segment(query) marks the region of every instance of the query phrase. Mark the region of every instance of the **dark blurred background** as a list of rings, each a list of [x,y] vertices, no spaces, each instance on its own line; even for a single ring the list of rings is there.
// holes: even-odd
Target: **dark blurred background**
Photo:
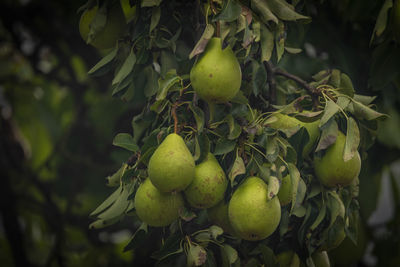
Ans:
[[[138,100],[125,103],[111,97],[109,86],[113,76],[89,77],[86,72],[102,57],[101,53],[85,43],[80,36],[78,28],[80,15],[76,12],[85,0],[1,0],[0,5],[0,245],[0,266],[131,266],[135,255],[133,251],[122,253],[123,249],[135,229],[128,218],[116,225],[99,230],[89,230],[90,219],[87,215],[113,191],[105,185],[105,177],[113,173],[131,155],[122,149],[111,145],[116,132],[131,132],[131,119],[138,111]],[[297,33],[288,33],[297,38],[291,41],[304,50],[300,55],[285,55],[280,63],[281,67],[307,80],[315,73],[323,69],[337,68],[351,76],[357,93],[378,96],[375,102],[379,111],[389,114],[390,118],[379,124],[376,143],[369,151],[360,176],[360,197],[361,215],[367,231],[368,245],[359,266],[400,266],[400,45],[392,40],[390,27],[373,45],[369,45],[378,14],[385,1],[366,0],[350,1],[309,1],[304,1],[306,10],[313,18],[313,22]]]

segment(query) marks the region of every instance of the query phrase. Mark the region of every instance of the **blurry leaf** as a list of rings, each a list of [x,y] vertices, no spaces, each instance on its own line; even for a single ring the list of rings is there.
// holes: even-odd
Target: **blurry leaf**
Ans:
[[[277,195],[279,191],[280,187],[280,183],[278,179],[274,176],[269,176],[268,179],[268,183],[267,192],[268,190],[267,197],[269,199],[271,199]]]
[[[119,170],[112,175],[106,178],[108,187],[109,186],[116,186],[120,185],[121,181],[121,178],[125,171],[128,165],[125,163],[118,169]]]
[[[184,208],[179,210],[180,219],[181,217],[184,221],[188,222],[192,220],[197,216],[196,213],[195,213],[191,210],[185,207]]]
[[[108,219],[101,219],[97,220],[89,225],[89,229],[100,229],[111,225],[116,223],[121,219],[122,215],[121,216],[115,217]]]
[[[275,257],[273,250],[269,247],[264,244],[259,244],[257,248],[261,253],[263,263],[265,263],[265,266],[272,267],[278,267],[279,265],[276,260]],[[255,266],[259,266],[261,265],[257,265]]]
[[[331,75],[331,70],[323,70],[321,71],[320,71],[316,74],[312,76],[315,81],[318,81],[330,79],[330,78],[332,74]]]
[[[214,151],[214,155],[219,155],[226,154],[232,151],[236,146],[236,141],[234,140],[230,140],[223,138],[221,138],[216,142],[216,146]]]
[[[149,32],[151,33],[154,28],[158,25],[160,19],[161,13],[161,9],[158,5],[158,7],[152,9],[152,12],[150,26]]]
[[[376,98],[376,96],[366,96],[362,95],[354,94],[353,99],[358,102],[359,102],[364,105],[368,105],[372,103]]]
[[[323,202],[322,205],[322,206],[319,212],[318,216],[311,226],[310,225],[310,230],[313,231],[319,226],[324,218],[325,218],[326,214],[326,206]]]
[[[110,68],[109,64],[113,61],[117,54],[118,48],[116,47],[108,54],[104,57],[93,67],[89,70],[88,74],[91,75],[95,76],[98,75],[103,75],[106,71],[106,69],[109,70]]]
[[[106,25],[108,17],[107,16],[107,6],[108,5],[102,4],[98,9],[94,16],[93,20],[90,22],[89,31],[87,38],[86,43],[89,44],[95,39],[96,35],[102,31]]]
[[[124,148],[133,152],[135,152],[139,150],[139,148],[134,141],[134,140],[130,134],[126,133],[120,133],[116,135],[113,141],[113,145],[118,146]]]
[[[90,212],[90,216],[95,216],[102,212],[109,207],[117,200],[120,195],[122,190],[122,186],[121,186],[116,190],[101,204],[91,213]]]
[[[357,125],[357,122],[351,117],[349,117],[347,125],[347,129],[345,145],[344,150],[343,159],[345,162],[351,159],[355,156],[355,154],[357,151],[360,141],[360,134],[359,129]]]
[[[142,0],[141,3],[141,7],[148,7],[159,6],[162,1],[163,0]]]
[[[321,136],[316,149],[315,152],[326,149],[327,148],[335,142],[338,134],[338,126],[335,120],[332,119],[320,129],[322,130],[321,135]]]
[[[351,80],[348,75],[344,74],[346,73],[341,73],[340,79],[341,77],[340,83],[339,92],[349,96],[352,97],[354,96],[355,91]]]
[[[252,80],[253,94],[256,96],[264,90],[262,89],[266,86],[267,80],[267,74],[265,69],[264,66],[259,64],[256,60],[252,60]]]
[[[223,230],[222,228],[216,225],[212,225],[209,229],[209,231],[213,239],[216,240],[218,236],[222,235],[224,231]]]
[[[336,192],[330,191],[327,196],[328,196],[327,200],[326,204],[327,203],[328,212],[330,212],[330,217],[329,215],[330,221],[329,227],[333,227],[331,226],[335,223],[336,217],[344,215],[340,213],[342,213],[344,209],[344,206],[342,201],[339,196]]]
[[[190,244],[190,246],[189,250],[187,254],[187,266],[200,266],[204,264],[206,260],[207,256],[207,253],[203,247],[198,245]]]
[[[288,166],[288,170],[290,175],[291,181],[292,196],[292,200],[296,200],[292,202],[290,211],[292,212],[295,206],[299,206],[303,200],[304,199],[298,199],[297,196],[299,184],[300,179],[301,181],[300,173],[295,165],[291,163],[289,163]]]
[[[146,85],[144,89],[144,93],[146,97],[150,97],[157,93],[158,89],[158,75],[156,71],[150,66],[149,66],[144,69],[144,74],[146,77]]]
[[[289,53],[293,54],[297,54],[302,52],[302,49],[301,48],[297,48],[285,46],[285,50]]]
[[[204,126],[204,120],[205,122],[204,116],[204,112],[198,107],[193,105],[192,101],[189,105],[190,110],[192,111],[196,122],[197,128],[197,130],[200,134],[203,130]]]
[[[221,251],[222,257],[226,257],[227,262],[228,264],[232,264],[236,262],[237,259],[238,261],[238,254],[236,250],[234,248],[227,244],[223,244],[221,248]]]
[[[136,57],[132,49],[130,53],[128,56],[125,60],[123,64],[120,69],[119,69],[112,82],[112,85],[119,83],[125,79],[131,72],[136,62]]]
[[[158,93],[156,97],[156,100],[162,100],[166,97],[169,90],[176,84],[181,81],[181,79],[178,75],[177,77],[176,70],[174,69],[172,69],[168,71],[165,76],[165,79],[160,78],[158,81],[159,87]]]
[[[400,50],[397,45],[393,42],[387,42],[381,44],[375,48],[372,54],[372,59],[370,73],[369,84],[376,89],[381,89],[390,83],[394,81],[399,76],[400,72],[400,68],[398,68],[398,62],[400,62]]]
[[[161,260],[165,258],[174,254],[178,254],[183,252],[183,248],[181,247],[181,243],[182,237],[180,232],[179,231],[172,234],[166,239],[164,244],[163,245],[160,250],[157,251],[152,254],[152,258],[159,260]]]
[[[234,181],[237,176],[243,174],[245,174],[246,170],[243,160],[239,155],[236,155],[236,158],[232,166],[228,175],[229,179],[230,180],[232,185],[234,184]]]
[[[285,30],[284,22],[280,21],[278,23],[278,28],[276,32],[275,33],[275,44],[277,55],[277,61],[279,62],[284,52],[285,42],[285,35],[286,37]]]
[[[329,80],[329,84],[330,84],[335,88],[339,88],[341,83],[341,74],[340,70],[336,69],[333,69],[331,72],[331,74]],[[346,76],[348,77],[347,74]]]
[[[133,250],[139,247],[146,239],[146,238],[148,231],[147,227],[148,228],[146,223],[142,223],[140,226],[133,235],[126,246],[124,248],[123,252],[130,251],[128,250]]]
[[[214,33],[214,28],[211,24],[207,24],[205,29],[202,35],[191,52],[189,56],[189,59],[191,59],[195,56],[203,52],[205,49],[209,40],[213,37]]]
[[[311,18],[307,16],[302,15],[298,13],[294,10],[294,7],[289,4],[284,0],[269,0],[268,2],[268,6],[269,6],[271,11],[279,18],[283,20],[292,21],[303,19],[308,20],[312,19]]]
[[[223,2],[224,4],[220,13],[216,15],[213,19],[214,22],[218,20],[221,20],[229,22],[236,20],[240,15],[242,11],[241,5],[235,0],[227,0]]]
[[[227,138],[230,140],[232,140],[237,139],[240,135],[242,131],[241,127],[240,126],[235,120],[231,114],[228,114],[228,115],[225,119],[229,127],[229,134]]]
[[[273,21],[276,24],[278,24],[278,18],[273,14],[268,5],[266,1],[260,0],[251,0],[251,9],[255,11],[259,14],[262,21],[266,24],[268,24],[269,21]]]
[[[194,158],[196,162],[202,162],[206,158],[210,151],[210,142],[206,134],[204,133],[200,133],[202,134],[197,135],[195,140],[196,142],[196,149]]]
[[[103,212],[98,215],[97,217],[104,220],[108,220],[123,215],[129,204],[130,200],[128,200],[128,196],[133,192],[131,191],[133,188],[132,184],[128,184],[128,185],[122,187],[122,191],[121,193],[113,204],[107,209]]]
[[[274,46],[274,36],[272,32],[263,24],[261,24],[261,41],[260,39],[261,45],[261,60],[264,61],[269,61],[271,58],[272,53]]]
[[[376,35],[378,38],[384,31],[387,25],[389,12],[393,5],[393,0],[386,0],[382,6],[382,7],[376,20],[376,23],[374,28],[373,33],[371,37],[370,44],[372,43]]]
[[[269,162],[272,163],[275,161],[279,154],[279,146],[276,138],[272,138],[267,142],[266,151],[266,157]]]

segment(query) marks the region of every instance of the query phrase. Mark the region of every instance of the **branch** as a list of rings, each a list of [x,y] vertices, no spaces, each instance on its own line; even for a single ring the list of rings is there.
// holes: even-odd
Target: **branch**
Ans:
[[[175,135],[177,133],[178,125],[178,120],[176,112],[177,104],[177,103],[176,101],[173,105],[172,109],[171,110],[171,114],[174,120],[174,131]]]
[[[316,93],[314,89],[310,86],[309,86],[307,82],[306,82],[300,78],[281,69],[276,68],[274,71],[275,76],[276,75],[283,76],[294,81],[304,88],[305,89],[312,95],[315,95]]]

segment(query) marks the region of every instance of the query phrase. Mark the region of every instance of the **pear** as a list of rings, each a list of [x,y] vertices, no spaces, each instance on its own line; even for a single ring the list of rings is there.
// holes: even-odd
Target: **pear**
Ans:
[[[191,207],[200,208],[204,209],[209,208],[215,205],[223,199],[225,191],[227,187],[228,182],[226,178],[225,174],[223,170],[216,159],[213,154],[209,153],[204,161],[195,167],[195,175],[192,183],[183,191]]]
[[[289,251],[284,251],[275,256],[278,262],[280,267],[299,267],[300,265],[300,260],[298,254],[296,253],[292,250],[287,250]]]
[[[249,177],[235,191],[229,203],[228,212],[230,222],[237,235],[246,240],[250,240],[252,241],[265,239],[275,231],[279,224],[281,216],[281,208],[278,197],[268,198],[268,186],[263,180],[257,177]]]
[[[277,113],[273,115],[278,119],[278,120],[268,124],[268,126],[274,129],[281,130],[286,130],[293,129],[297,127],[305,127],[308,133],[309,137],[308,141],[303,148],[302,155],[304,158],[310,153],[317,140],[319,136],[319,125],[320,119],[313,122],[304,122],[292,117],[285,114]]]
[[[229,220],[228,211],[228,204],[227,202],[226,204],[224,200],[222,200],[214,206],[208,209],[207,210],[208,217],[211,223],[212,223],[220,227],[224,230],[224,232],[234,235],[234,231]]]
[[[163,192],[178,192],[184,190],[193,180],[195,173],[195,165],[194,160],[183,139],[178,135],[174,133],[168,135],[156,150],[150,159],[148,166],[148,174],[151,181],[156,188]]]
[[[222,39],[214,37],[208,43],[203,53],[198,61],[192,68],[190,74],[190,78],[192,86],[200,98],[211,103],[224,103],[230,101],[239,91],[241,84],[241,72],[240,65],[235,55],[230,47],[222,49]]]
[[[184,208],[184,202],[181,193],[165,193],[161,192],[153,185],[149,179],[146,179],[139,187],[136,193],[134,201],[136,212],[139,218],[144,222],[151,226],[160,227],[169,225],[179,217],[179,211]]]
[[[330,146],[322,157],[323,158],[317,157],[314,158],[314,166],[315,174],[322,184],[328,187],[334,187],[338,185],[345,186],[351,184],[354,179],[358,176],[361,168],[361,161],[360,156],[358,152],[355,153],[354,157],[349,160],[345,162],[343,159],[344,148],[345,146],[346,137],[343,133],[339,131],[335,143]]]

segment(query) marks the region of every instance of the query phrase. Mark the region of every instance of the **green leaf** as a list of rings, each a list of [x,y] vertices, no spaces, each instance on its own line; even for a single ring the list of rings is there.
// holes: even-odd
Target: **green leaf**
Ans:
[[[242,159],[237,153],[236,158],[229,172],[228,177],[231,182],[232,186],[234,183],[234,181],[237,176],[243,174],[245,174],[246,170],[243,159]]]
[[[331,84],[334,88],[338,88],[340,87],[341,79],[341,71],[337,69],[333,69],[331,72],[331,74],[329,80],[329,84]]]
[[[141,3],[141,7],[148,7],[159,6],[162,1],[163,0],[142,0]]]
[[[112,82],[112,85],[114,85],[121,82],[122,81],[131,73],[136,62],[136,57],[132,49],[130,53],[128,56],[125,60],[123,64],[120,69],[119,69]]]
[[[227,244],[223,244],[221,248],[221,253],[223,254],[223,258],[225,256],[229,264],[231,264],[235,263],[238,259],[238,254],[236,250],[231,246]]]
[[[277,141],[277,138],[273,137],[272,139],[268,140],[266,147],[266,159],[269,161],[267,162],[273,163],[277,158],[279,154],[279,145]]]
[[[90,216],[95,216],[102,212],[109,207],[117,200],[120,195],[122,191],[122,186],[121,186],[116,190],[101,204],[91,213],[90,212]]]
[[[89,225],[89,229],[100,229],[111,225],[116,223],[121,219],[122,215],[120,216],[108,219],[101,219],[97,220]]]
[[[196,245],[190,244],[190,246],[189,250],[187,254],[187,266],[200,266],[204,264],[206,262],[207,254],[206,250],[201,246],[200,245]]]
[[[193,114],[196,122],[197,127],[197,131],[200,133],[203,131],[205,119],[204,118],[204,112],[199,107],[195,106],[194,106],[192,102],[190,102],[189,107]]]
[[[148,228],[146,223],[142,223],[140,226],[133,235],[126,246],[124,247],[123,252],[130,251],[128,250],[133,250],[139,247],[144,242],[145,242],[148,232]]]
[[[349,96],[352,97],[354,96],[355,91],[351,80],[349,76],[344,73],[341,73],[340,80],[339,92]]]
[[[370,44],[372,43],[376,35],[376,37],[378,37],[383,33],[386,28],[388,20],[389,14],[389,10],[392,8],[393,4],[393,0],[386,0],[382,6],[378,15],[374,29],[371,37]]]
[[[196,151],[194,159],[195,157],[196,162],[202,162],[207,156],[210,151],[210,142],[206,134],[204,133],[200,133],[202,134],[197,135],[195,140],[196,142]]]
[[[236,141],[234,140],[229,140],[224,138],[220,138],[216,143],[216,146],[214,152],[215,155],[219,155],[226,154],[230,152],[234,149],[236,145]]]
[[[224,231],[223,230],[222,228],[216,225],[212,225],[209,229],[209,231],[211,235],[211,237],[215,240],[217,240],[218,236],[222,235]]]
[[[158,6],[154,8],[153,7],[152,12],[150,26],[149,32],[150,34],[153,30],[158,24],[160,20],[161,12],[161,8]]]
[[[277,30],[275,33],[275,44],[277,55],[277,61],[279,62],[284,52],[285,42],[285,35],[286,37],[285,31],[285,27],[283,22],[281,21],[279,21]]]
[[[381,118],[387,117],[387,115],[382,113],[380,113],[374,110],[369,107],[364,105],[357,101],[356,101],[353,99],[352,101],[354,113],[355,116],[360,119],[373,120]]]
[[[262,257],[262,260],[265,265],[265,266],[272,267],[278,267],[279,265],[276,260],[275,257],[273,250],[269,247],[264,244],[259,244],[257,248],[261,253]],[[261,265],[257,265],[255,266],[259,266]]]
[[[225,2],[224,0],[224,5],[220,13],[215,16],[213,20],[214,22],[218,20],[221,20],[229,22],[236,20],[240,15],[242,11],[241,5],[235,0],[226,0]]]
[[[251,9],[255,11],[259,14],[262,21],[266,24],[268,24],[269,21],[273,21],[276,24],[278,24],[278,19],[272,12],[267,2],[268,1],[258,0],[251,0]]]
[[[118,170],[118,171],[113,174],[114,175],[109,176],[106,178],[108,187],[109,186],[116,186],[120,185],[121,181],[121,177],[122,177],[125,171],[128,166],[125,162]]]
[[[267,74],[265,69],[264,66],[259,64],[256,60],[252,60],[252,80],[253,94],[256,96],[264,90],[262,89],[266,86],[267,80]]]
[[[106,26],[107,20],[107,5],[103,4],[98,8],[98,9],[92,21],[90,22],[89,31],[87,38],[86,43],[89,44],[93,41],[97,34],[101,32],[104,28]]]
[[[113,204],[107,209],[103,212],[98,215],[97,217],[101,219],[106,220],[112,219],[116,217],[119,217],[124,214],[131,200],[128,200],[129,195],[132,193],[133,185],[134,184],[130,184],[122,187],[122,191],[121,193]]]
[[[205,29],[202,35],[191,52],[189,56],[189,59],[191,59],[195,56],[203,52],[205,49],[209,40],[213,37],[214,33],[214,28],[211,24],[207,24]]]
[[[292,201],[292,203],[290,211],[292,214],[294,207],[300,205],[303,200],[304,199],[299,199],[298,200],[297,195],[299,183],[300,179],[301,181],[300,173],[295,165],[291,163],[288,164],[288,169],[290,176],[291,180],[292,196],[292,200],[296,200],[294,201]]]
[[[180,232],[179,231],[170,235],[165,241],[163,245],[160,250],[157,251],[152,254],[152,258],[159,260],[165,259],[169,256],[176,254],[182,253],[183,252],[183,248],[181,247],[181,243],[182,237]]]
[[[229,113],[225,119],[229,127],[229,134],[227,138],[230,140],[232,140],[237,139],[240,135],[242,131],[241,127],[240,126],[235,120],[231,114],[230,115]]]
[[[126,133],[120,133],[116,135],[113,141],[113,145],[121,147],[133,152],[135,152],[139,150],[139,148],[134,141],[134,140],[130,134]]]
[[[315,152],[326,149],[327,148],[335,142],[338,134],[338,126],[335,120],[332,119],[321,128],[322,132],[321,131],[321,136],[316,149]]]
[[[313,231],[319,226],[325,217],[326,215],[326,206],[323,202],[322,205],[322,206],[319,212],[318,216],[310,227],[310,230]]]
[[[294,7],[289,4],[284,0],[268,0],[268,5],[270,9],[276,16],[282,20],[290,21],[301,20],[307,20],[307,21],[311,19],[310,17],[302,15],[298,13],[294,10]]]
[[[106,67],[108,71],[109,68],[109,65],[115,58],[117,54],[118,48],[116,47],[108,54],[104,57],[93,67],[89,70],[88,74],[93,76],[102,75],[105,73],[105,72]]]
[[[336,103],[330,99],[326,102],[325,108],[322,116],[320,122],[319,127],[323,126],[324,124],[338,112],[339,112],[341,108],[343,110],[349,105],[350,101],[347,97],[345,97],[339,96]]]
[[[261,24],[261,40],[260,38],[261,46],[261,60],[264,61],[269,61],[271,58],[272,53],[274,46],[274,34],[263,24]]]
[[[353,158],[355,155],[357,151],[360,141],[360,134],[359,129],[357,125],[357,122],[351,117],[350,116],[347,122],[347,129],[345,145],[343,157],[343,159],[345,162]]]
[[[150,66],[149,66],[144,69],[144,74],[146,77],[146,85],[144,89],[144,93],[146,97],[150,97],[157,93],[158,89],[158,75],[156,71]]]
[[[280,183],[278,179],[274,176],[270,176],[268,177],[267,198],[270,199],[271,199],[277,195],[279,191],[280,187]]]
[[[285,50],[289,53],[294,54],[298,54],[302,52],[302,49],[301,48],[297,48],[285,46]]]
[[[159,86],[158,93],[156,97],[156,100],[162,100],[166,97],[169,90],[175,85],[181,81],[181,79],[178,75],[177,77],[176,70],[174,69],[170,69],[166,74],[164,79],[160,78],[158,81]]]
[[[197,217],[196,213],[195,213],[191,210],[186,207],[183,207],[185,208],[179,210],[179,212],[180,218],[187,222],[191,221],[192,220],[196,217]]]

